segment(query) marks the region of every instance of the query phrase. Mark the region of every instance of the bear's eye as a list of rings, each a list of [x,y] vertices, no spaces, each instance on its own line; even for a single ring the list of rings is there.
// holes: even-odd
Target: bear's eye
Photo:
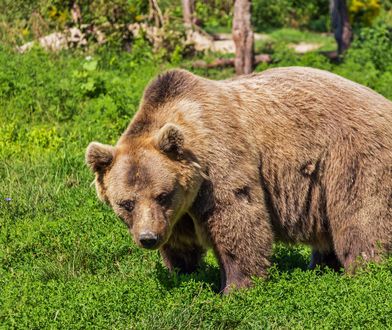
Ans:
[[[118,203],[119,206],[129,212],[132,212],[134,208],[135,204],[133,200],[127,200],[123,201],[120,201],[122,202]]]
[[[156,197],[156,201],[162,206],[167,206],[169,203],[171,198],[171,194],[165,192],[160,194]]]

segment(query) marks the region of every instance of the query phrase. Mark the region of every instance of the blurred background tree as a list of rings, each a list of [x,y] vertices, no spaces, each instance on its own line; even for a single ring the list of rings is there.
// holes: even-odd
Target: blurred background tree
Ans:
[[[251,73],[253,70],[254,44],[254,37],[252,28],[251,23],[251,0],[235,0],[234,5],[234,12],[232,32],[233,39],[235,46],[235,66],[236,74],[238,75]]]
[[[349,48],[352,41],[353,34],[352,33],[352,28],[350,23],[348,10],[347,5],[345,0],[331,0],[331,14],[332,28],[334,32],[335,39],[337,43],[338,48],[337,52],[339,56],[340,55]]]
[[[59,33],[68,38],[68,47],[91,53],[103,48],[115,51],[136,51],[142,44],[160,58],[177,63],[185,58],[194,58],[220,52],[222,48],[214,47],[232,32],[235,45],[243,49],[235,56],[239,60],[241,52],[247,52],[248,61],[243,59],[242,63],[255,63],[270,61],[270,57],[256,57],[260,55],[277,55],[282,43],[288,48],[303,41],[305,50],[316,46],[326,54],[342,57],[352,40],[362,40],[364,31],[383,25],[389,32],[392,25],[392,0],[219,0],[184,0],[180,1],[168,0],[114,0],[110,1],[98,0],[0,0],[0,43],[16,47],[55,33]],[[224,65],[232,65],[236,62],[232,56],[218,55]],[[337,52],[332,48],[330,43],[323,44],[329,37],[333,31],[337,42]],[[255,33],[255,44],[250,45],[247,36]],[[188,29],[198,33],[189,39]],[[234,8],[243,8],[240,4],[248,6],[240,12]],[[234,45],[226,53],[234,54]],[[253,49],[256,49],[257,56],[253,58]],[[239,72],[247,72],[250,70],[242,68]],[[248,32],[240,31],[245,25]],[[198,42],[203,45],[196,48]]]

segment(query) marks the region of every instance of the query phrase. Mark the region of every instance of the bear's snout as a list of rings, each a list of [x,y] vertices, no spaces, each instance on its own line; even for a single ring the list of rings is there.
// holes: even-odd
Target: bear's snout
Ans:
[[[158,244],[158,235],[152,232],[148,231],[144,232],[142,232],[139,236],[139,241],[142,247],[148,249],[154,249]]]

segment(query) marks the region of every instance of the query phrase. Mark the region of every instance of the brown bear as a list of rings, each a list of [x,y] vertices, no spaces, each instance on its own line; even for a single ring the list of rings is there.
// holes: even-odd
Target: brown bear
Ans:
[[[108,203],[127,226],[137,245],[149,249],[159,249],[167,268],[188,273],[196,269],[206,249],[212,248],[220,264],[222,289],[225,293],[232,287],[250,286],[252,276],[264,276],[270,264],[272,245],[277,241],[308,244],[313,248],[311,267],[322,264],[351,271],[362,261],[378,261],[381,255],[392,250],[392,102],[368,88],[325,71],[301,67],[269,69],[265,72],[222,81],[212,81],[183,70],[173,70],[158,76],[146,89],[139,109],[115,147],[93,142],[87,147],[86,162],[95,173],[97,193],[100,199]]]

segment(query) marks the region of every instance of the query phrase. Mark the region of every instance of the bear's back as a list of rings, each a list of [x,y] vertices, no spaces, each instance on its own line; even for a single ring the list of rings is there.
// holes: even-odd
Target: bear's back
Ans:
[[[251,94],[246,97],[261,95],[269,95],[276,100],[288,105],[292,102],[297,104],[302,102],[305,104],[318,103],[322,105],[329,105],[332,111],[339,109],[356,112],[361,111],[366,112],[370,115],[375,114],[381,114],[387,118],[392,119],[392,102],[376,92],[369,88],[330,72],[313,68],[303,67],[283,67],[270,69],[263,72],[237,78],[231,79],[225,81],[230,88],[243,87],[249,90]]]
[[[247,140],[245,135],[249,135],[249,143],[259,138],[252,136],[259,132],[280,141],[294,141],[296,137],[303,140],[302,135],[317,137],[320,142],[325,139],[324,134],[328,134],[332,137],[341,134],[345,135],[359,132],[363,135],[370,135],[372,139],[377,135],[392,147],[392,102],[368,88],[339,76],[322,70],[302,67],[272,68],[263,72],[226,80],[214,81],[197,76],[184,70],[173,70],[163,74],[153,81],[146,90],[141,107],[126,131],[124,136],[149,136],[167,122],[177,122],[180,117],[192,127],[207,135],[219,135],[220,140],[225,140],[224,135],[230,136],[241,135],[241,139]],[[184,122],[178,122],[181,126]]]
[[[222,86],[226,90],[225,97],[230,99],[224,102],[233,110],[218,108],[209,113],[217,112],[217,118],[220,111],[227,113],[236,121],[239,116],[245,124],[243,128],[249,131],[260,132],[264,139],[267,134],[280,144],[285,140],[288,144],[298,139],[305,140],[306,136],[315,142],[327,139],[331,141],[336,137],[360,135],[371,140],[378,140],[392,149],[392,102],[381,95],[366,87],[329,72],[311,68],[297,67],[268,69],[260,74],[254,74],[219,82],[217,86]]]

